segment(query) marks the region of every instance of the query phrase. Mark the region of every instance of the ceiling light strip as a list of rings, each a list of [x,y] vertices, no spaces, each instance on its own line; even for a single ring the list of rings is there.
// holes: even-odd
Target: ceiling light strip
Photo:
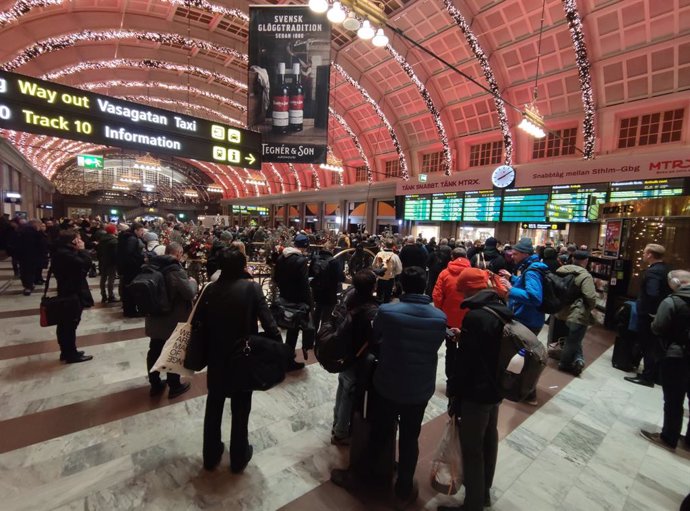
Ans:
[[[290,170],[293,174],[296,180],[297,187],[297,191],[300,192],[302,191],[302,186],[301,181],[299,177],[299,175],[295,167],[292,163],[288,163],[288,166]]]
[[[314,189],[317,191],[321,189],[320,179],[316,168],[312,163],[311,167],[314,186]]]
[[[31,9],[61,4],[64,0],[19,0],[11,7],[4,11],[0,12],[0,28],[16,21],[21,17],[29,13]]]
[[[269,167],[278,180],[281,190],[281,194],[285,194],[285,187],[284,180],[282,176],[278,171],[273,163],[267,162]]]

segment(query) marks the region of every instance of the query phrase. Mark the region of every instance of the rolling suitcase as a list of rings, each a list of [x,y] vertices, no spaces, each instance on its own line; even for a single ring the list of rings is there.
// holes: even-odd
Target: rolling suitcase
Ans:
[[[637,333],[631,330],[631,318],[633,302],[625,302],[616,313],[615,319],[617,335],[615,341],[612,359],[612,366],[622,371],[629,372],[633,372],[639,364],[641,356],[641,352],[637,338]]]

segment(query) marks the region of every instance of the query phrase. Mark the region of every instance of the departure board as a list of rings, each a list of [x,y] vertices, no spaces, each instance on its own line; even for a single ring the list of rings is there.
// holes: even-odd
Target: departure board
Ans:
[[[549,202],[556,205],[566,207],[572,210],[573,216],[570,222],[588,222],[588,206],[591,204],[602,203],[606,202],[606,197],[609,185],[605,183],[599,184],[556,185],[551,188],[551,198]],[[594,196],[594,200],[589,198]]]
[[[621,202],[670,196],[676,196],[683,195],[684,183],[684,178],[679,178],[675,179],[663,179],[643,181],[633,181],[612,183],[609,202]]]
[[[427,195],[406,195],[404,203],[403,220],[419,220],[424,221],[430,219],[431,209],[431,198]]]
[[[508,189],[504,190],[503,208],[502,213],[501,220],[509,222],[546,222],[546,204],[549,200],[550,191],[550,187],[540,187],[538,188],[522,188]]]
[[[459,221],[462,219],[463,201],[463,192],[447,192],[445,193],[440,193],[432,194],[431,213],[431,221]]]
[[[500,191],[486,190],[480,191],[471,191],[465,192],[463,211],[463,222],[491,222],[500,221],[501,201]]]

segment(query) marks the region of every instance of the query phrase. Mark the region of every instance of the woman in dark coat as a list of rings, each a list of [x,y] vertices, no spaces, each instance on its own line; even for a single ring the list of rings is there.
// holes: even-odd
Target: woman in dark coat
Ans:
[[[207,470],[212,470],[219,464],[225,447],[221,440],[221,427],[223,408],[227,397],[231,398],[232,424],[230,446],[230,469],[236,473],[242,472],[252,458],[253,448],[248,442],[248,421],[251,408],[252,392],[242,391],[241,369],[233,365],[230,355],[242,338],[258,332],[257,319],[261,322],[264,332],[278,342],[282,342],[279,330],[268,308],[262,289],[258,284],[247,278],[246,268],[246,256],[236,249],[224,249],[217,256],[222,275],[217,281],[210,284],[203,294],[195,316],[195,321],[201,326],[206,347],[208,367],[207,380],[208,392],[204,424],[203,452],[204,466]]]
[[[80,321],[83,308],[91,307],[94,303],[86,278],[92,263],[91,259],[78,233],[70,229],[61,232],[52,258],[52,272],[57,281],[58,297],[64,297],[75,296],[79,303],[79,312],[76,318],[64,318],[57,324],[57,337],[61,351],[60,360],[69,363],[75,363],[89,361],[94,357],[85,355],[83,351],[77,351],[76,344],[76,331]]]

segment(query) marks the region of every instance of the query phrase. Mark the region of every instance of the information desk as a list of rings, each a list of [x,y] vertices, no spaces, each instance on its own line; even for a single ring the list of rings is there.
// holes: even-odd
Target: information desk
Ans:
[[[621,202],[670,196],[678,196],[683,195],[684,187],[684,178],[678,178],[676,179],[666,179],[643,181],[615,182],[611,184],[611,190],[610,197],[608,202]]]
[[[524,188],[508,189],[504,190],[503,207],[501,218],[502,221],[511,222],[546,222],[546,204],[549,199],[550,191],[550,187],[540,187],[538,188]]]
[[[431,221],[459,221],[462,219],[463,207],[463,192],[448,192],[446,193],[440,193],[432,194],[431,213]]]
[[[596,201],[596,203],[605,203],[608,190],[608,183],[602,183],[600,184],[555,185],[551,189],[551,198],[549,202],[553,204],[571,209],[573,216],[570,222],[586,222],[590,221],[588,217],[588,208],[592,201]],[[595,198],[590,200],[590,196]]]
[[[463,222],[495,222],[500,220],[501,204],[501,191],[483,190],[481,191],[469,191],[465,193],[463,208]]]
[[[427,195],[406,195],[404,201],[403,220],[411,220],[426,221],[430,219],[431,211],[431,198]]]

